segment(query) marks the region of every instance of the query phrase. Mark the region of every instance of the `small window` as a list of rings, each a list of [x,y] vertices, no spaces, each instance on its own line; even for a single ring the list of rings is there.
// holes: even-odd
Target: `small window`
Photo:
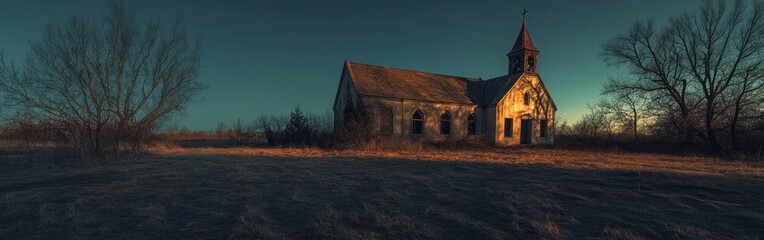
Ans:
[[[530,103],[530,95],[527,91],[525,94],[524,92],[523,99],[524,105],[529,105]]]
[[[420,110],[416,110],[412,116],[412,133],[415,134],[423,134],[423,114]]]
[[[540,137],[547,137],[548,120],[540,120]]]
[[[440,116],[440,133],[445,135],[449,135],[450,134],[451,126],[451,117],[449,112],[447,111]]]
[[[528,58],[528,62],[527,69],[529,72],[533,72],[535,69],[535,60],[533,56],[529,56]]]
[[[505,137],[513,137],[513,119],[511,118],[505,118],[504,125],[504,133]]]
[[[467,120],[468,130],[468,134],[471,135],[475,135],[476,133],[476,120],[474,114],[475,113],[473,113],[469,115]]]

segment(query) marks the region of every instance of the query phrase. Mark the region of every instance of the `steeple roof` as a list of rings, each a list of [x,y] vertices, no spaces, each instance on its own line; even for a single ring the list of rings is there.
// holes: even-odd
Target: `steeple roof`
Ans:
[[[538,51],[535,47],[532,41],[529,33],[527,29],[526,22],[525,13],[523,13],[523,23],[521,29],[521,30],[513,47],[510,53],[512,53],[523,50]]]

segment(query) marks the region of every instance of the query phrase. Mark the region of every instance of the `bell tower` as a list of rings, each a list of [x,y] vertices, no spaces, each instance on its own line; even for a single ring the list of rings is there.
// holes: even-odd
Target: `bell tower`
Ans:
[[[537,50],[532,42],[526,26],[526,14],[529,12],[525,9],[522,14],[523,16],[523,20],[521,30],[513,47],[507,55],[509,62],[509,70],[508,74],[511,75],[521,73],[537,73],[538,56],[540,52]]]

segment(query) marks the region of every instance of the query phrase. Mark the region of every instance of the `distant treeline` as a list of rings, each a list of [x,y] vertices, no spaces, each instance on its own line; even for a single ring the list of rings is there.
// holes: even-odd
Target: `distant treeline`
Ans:
[[[202,139],[223,141],[230,146],[239,146],[266,145],[276,147],[300,147],[304,146],[323,147],[332,147],[335,141],[333,131],[333,116],[330,112],[323,115],[304,112],[299,106],[295,106],[289,115],[261,115],[255,119],[242,121],[239,117],[232,123],[218,122],[216,129],[212,131],[192,131],[184,127],[180,128],[172,127],[157,135],[157,140],[167,141],[194,140]]]
[[[326,147],[332,147],[334,142],[333,129],[333,116],[329,113],[322,115],[304,112],[299,106],[295,106],[289,115],[285,116],[267,115],[262,115],[248,124],[242,124],[239,119],[228,129],[223,121],[219,123],[214,133],[215,136],[224,136],[231,144],[238,145],[245,145],[250,144],[254,141],[264,141],[268,146],[282,147],[303,146]]]

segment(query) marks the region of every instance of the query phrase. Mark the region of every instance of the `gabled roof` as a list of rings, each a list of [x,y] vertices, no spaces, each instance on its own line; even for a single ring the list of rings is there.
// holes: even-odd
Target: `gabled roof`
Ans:
[[[522,73],[517,73],[515,74],[502,76],[486,80],[484,82],[483,86],[485,90],[485,96],[483,104],[495,104],[499,102],[503,97],[515,84],[522,75]]]
[[[376,97],[443,103],[451,103],[477,105],[490,105],[498,103],[523,76],[531,73],[518,73],[510,75],[506,75],[486,80],[475,78],[452,76],[416,71],[357,63],[345,61],[344,71],[348,72],[350,78],[360,95]],[[542,87],[547,91],[542,81]]]
[[[517,73],[510,75],[506,75],[483,81],[485,83],[483,87],[484,87],[486,92],[485,96],[486,96],[485,100],[483,104],[489,105],[498,103],[511,89],[519,80],[525,77],[524,74],[532,74],[530,73]],[[538,77],[542,89],[548,94],[546,94],[550,101],[554,109],[557,110],[557,107],[552,98],[548,90],[545,86],[542,79],[536,73],[531,75]]]
[[[536,49],[532,41],[529,33],[527,29],[526,23],[525,16],[523,16],[523,23],[519,34],[513,47],[510,51],[509,53],[513,53],[518,51],[527,50],[534,51],[538,52],[538,49]]]
[[[379,97],[436,102],[480,105],[482,101],[481,86],[481,80],[474,78],[460,77],[386,67],[350,62],[345,61],[345,66],[360,95]]]

